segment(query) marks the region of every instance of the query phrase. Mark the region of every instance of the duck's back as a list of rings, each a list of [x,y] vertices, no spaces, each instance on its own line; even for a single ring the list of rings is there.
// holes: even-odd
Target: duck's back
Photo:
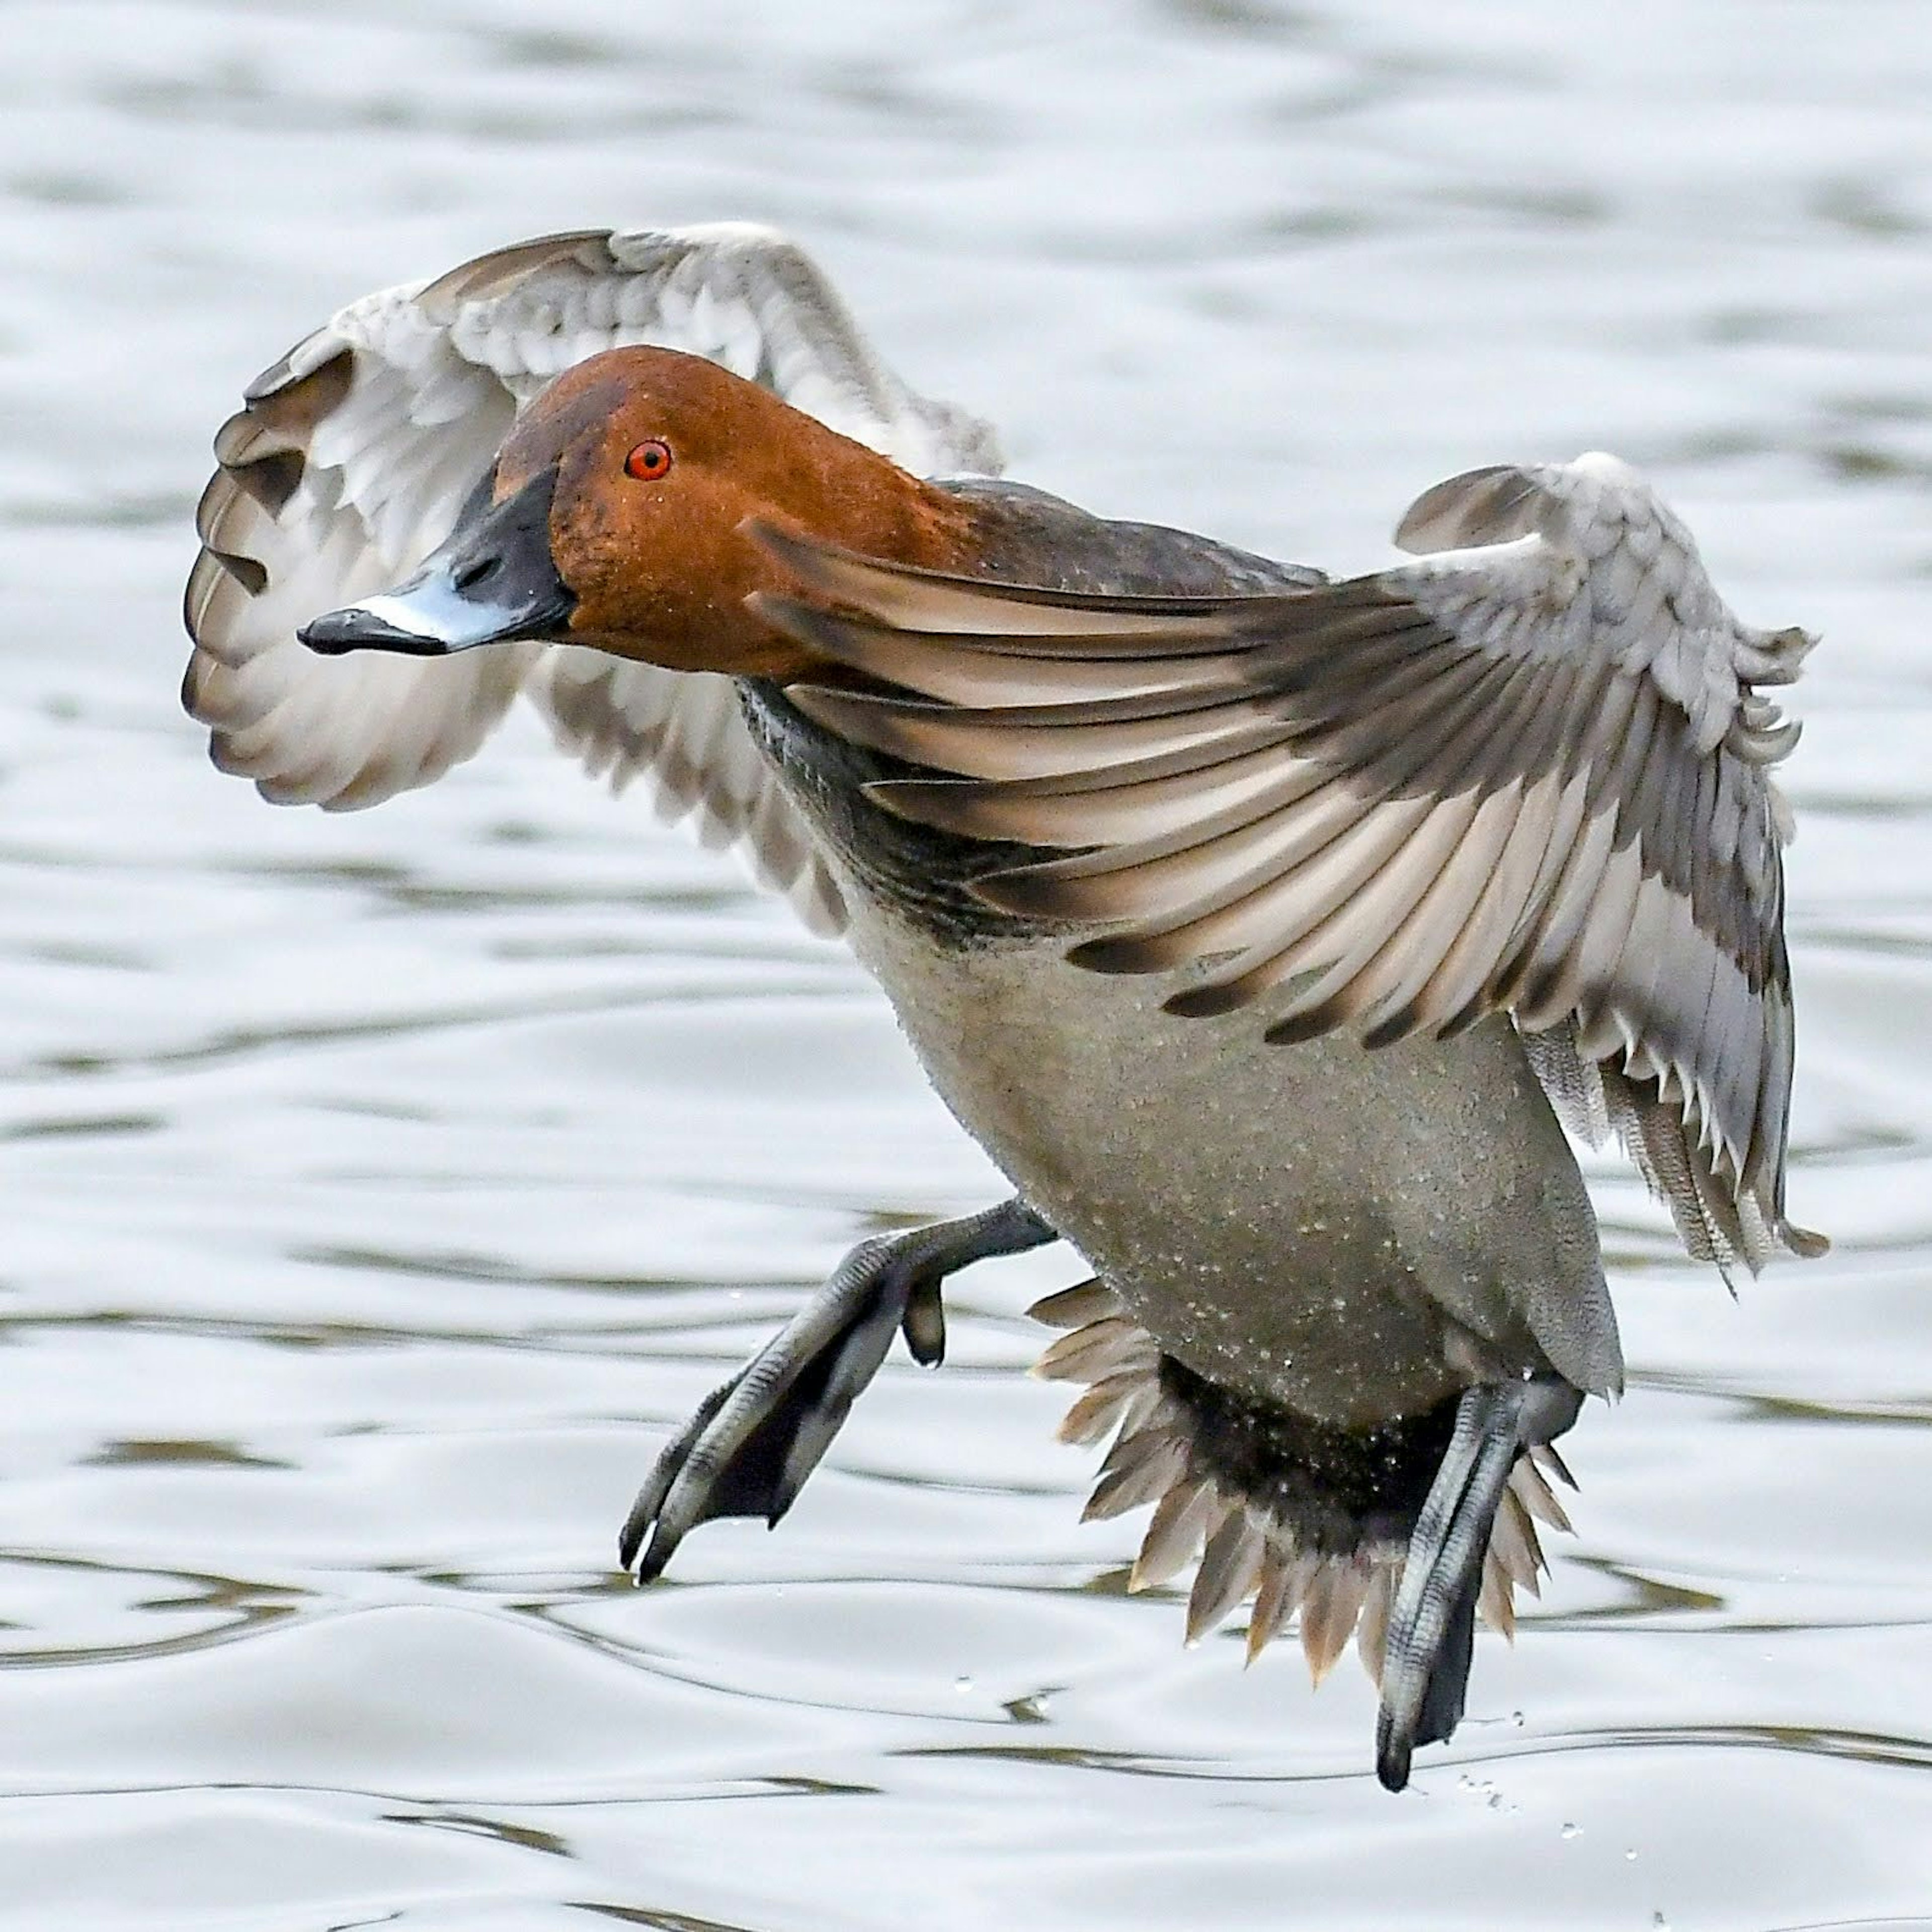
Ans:
[[[1008,479],[976,476],[941,479],[939,486],[973,508],[976,548],[974,574],[991,580],[1082,592],[1132,596],[1260,594],[1311,587],[1327,582],[1325,573],[1310,566],[1284,563],[1202,535],[1163,525],[1099,517],[1046,491]]]

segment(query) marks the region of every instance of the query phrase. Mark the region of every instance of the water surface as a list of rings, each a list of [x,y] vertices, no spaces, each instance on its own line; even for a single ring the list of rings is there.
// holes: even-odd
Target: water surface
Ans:
[[[413,8],[15,1],[0,112],[0,987],[8,1235],[0,1260],[0,1925],[114,1928],[988,1928],[1932,1927],[1932,845],[1928,845],[1932,434],[1932,26],[1906,4],[1532,8],[949,4],[683,7],[440,0]],[[1469,464],[1610,448],[1657,473],[1747,615],[1826,632],[1802,688],[1790,887],[1802,1034],[1792,1203],[1837,1249],[1727,1298],[1613,1161],[1599,1188],[1634,1386],[1573,1436],[1579,1527],[1514,1651],[1484,1647],[1465,1730],[1393,1802],[1372,1781],[1369,1688],[1346,1670],[1311,1694],[1288,1648],[1244,1674],[1234,1633],[1185,1652],[1172,1594],[1124,1595],[1136,1524],[1077,1525],[1090,1460],[1050,1442],[1059,1398],[1018,1373],[1040,1342],[1018,1311],[1075,1270],[1058,1250],[986,1268],[957,1286],[946,1371],[893,1364],[779,1534],[716,1527],[648,1594],[613,1573],[612,1531],[663,1432],[866,1229],[991,1199],[995,1178],[928,1094],[861,975],[708,855],[566,769],[527,718],[438,788],[354,818],[274,811],[211,770],[176,704],[178,595],[209,435],[248,377],[347,296],[548,229],[736,216],[779,222],[815,249],[906,373],[1000,419],[1019,473],[1108,511],[1170,518],[1339,569],[1371,567],[1414,492]]]

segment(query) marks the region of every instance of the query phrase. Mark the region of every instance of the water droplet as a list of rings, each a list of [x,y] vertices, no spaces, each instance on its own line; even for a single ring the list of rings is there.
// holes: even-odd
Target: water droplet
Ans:
[[[1637,1859],[1638,1855],[1636,1850],[1634,1848],[1625,1848],[1624,1856],[1626,1862],[1634,1862]]]
[[[1565,1821],[1561,1827],[1560,1837],[1564,1840],[1570,1840],[1581,1836],[1581,1828],[1574,1822]]]
[[[963,1694],[969,1692],[974,1688],[974,1680],[969,1675],[961,1675],[955,1678],[952,1688],[956,1693]]]

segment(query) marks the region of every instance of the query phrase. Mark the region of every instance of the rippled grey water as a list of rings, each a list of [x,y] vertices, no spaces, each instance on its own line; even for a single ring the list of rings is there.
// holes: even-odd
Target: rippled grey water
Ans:
[[[1258,0],[686,7],[433,0],[412,8],[15,1],[0,13],[0,970],[7,1222],[0,1286],[0,1924],[29,1928],[1087,1927],[1772,1928],[1932,1925],[1932,860],[1924,622],[1932,607],[1932,22],[1912,4],[1273,7]],[[1058,1397],[1018,1373],[1038,1342],[1017,1311],[1072,1270],[1052,1250],[962,1282],[946,1372],[889,1371],[780,1534],[714,1528],[647,1594],[612,1574],[611,1532],[661,1433],[866,1227],[991,1198],[993,1177],[926,1092],[867,985],[715,860],[563,769],[528,721],[435,790],[346,820],[274,812],[211,770],[176,705],[178,591],[208,435],[249,375],[346,295],[548,228],[730,215],[780,221],[816,249],[907,372],[1000,418],[1020,473],[1109,510],[1171,518],[1336,568],[1368,567],[1414,490],[1470,463],[1609,447],[1655,470],[1748,614],[1826,631],[1804,688],[1791,892],[1802,1027],[1792,1203],[1838,1249],[1727,1300],[1613,1164],[1600,1185],[1634,1386],[1574,1437],[1580,1530],[1513,1653],[1485,1646],[1466,1730],[1397,1802],[1369,1774],[1370,1692],[1346,1670],[1316,1695],[1285,1652],[1244,1675],[1233,1637],[1183,1652],[1175,1604],[1123,1593],[1134,1524],[1077,1526],[1087,1458],[1051,1443]]]

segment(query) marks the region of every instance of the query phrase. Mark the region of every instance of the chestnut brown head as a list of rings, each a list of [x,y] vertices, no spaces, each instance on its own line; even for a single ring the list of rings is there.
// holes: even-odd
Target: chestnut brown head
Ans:
[[[305,626],[303,640],[325,652],[369,647],[430,655],[517,638],[574,642],[671,668],[788,678],[802,674],[813,661],[745,608],[753,591],[778,588],[772,560],[744,532],[754,518],[874,555],[943,565],[958,555],[964,518],[955,502],[879,455],[712,363],[669,350],[639,347],[606,352],[564,372],[520,417],[448,537],[405,584]]]

